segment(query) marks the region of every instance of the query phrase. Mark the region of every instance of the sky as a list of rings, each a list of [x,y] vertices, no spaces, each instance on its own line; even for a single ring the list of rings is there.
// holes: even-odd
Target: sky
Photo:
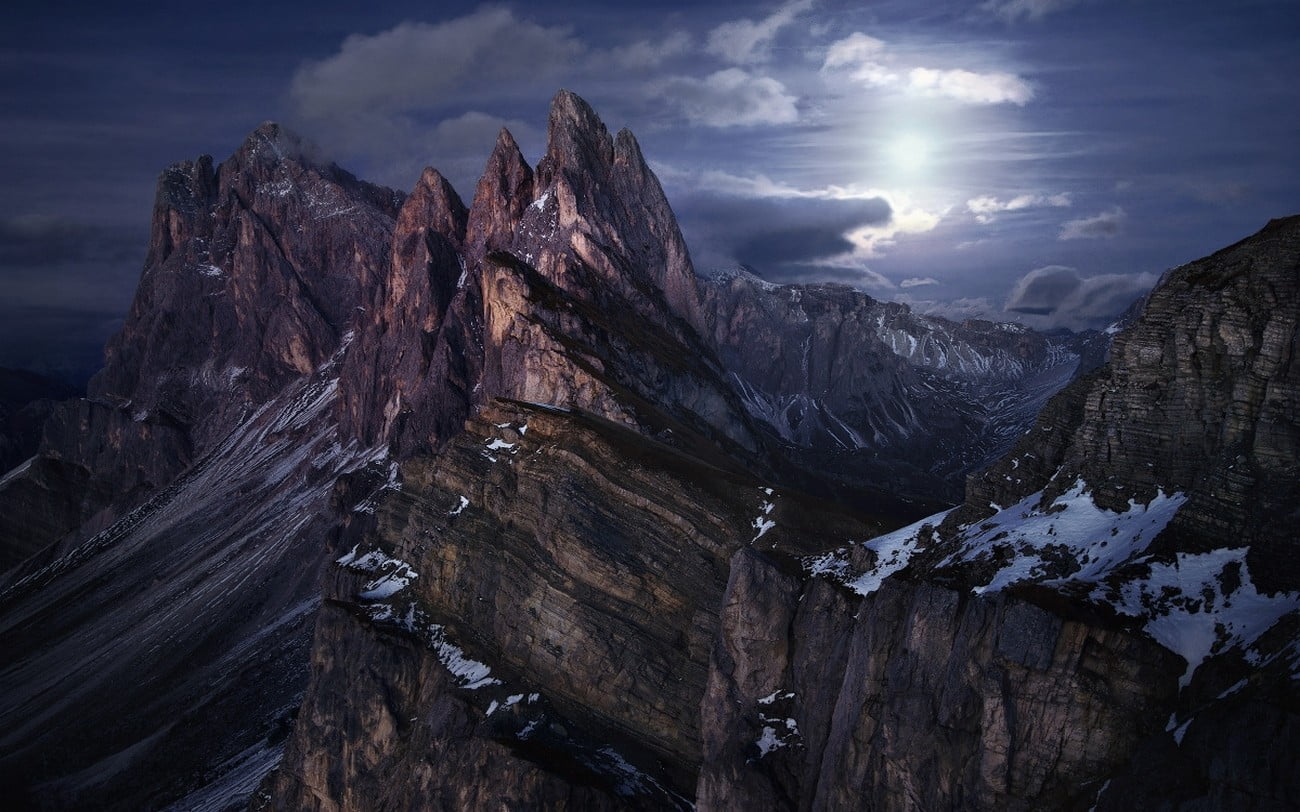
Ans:
[[[617,7],[606,2],[456,3],[65,3],[7,3],[0,43],[0,366],[35,368],[77,380],[98,366],[103,341],[120,326],[141,270],[156,178],[166,165],[204,153],[222,161],[263,120],[278,120],[318,144],[336,163],[369,180],[407,191],[427,164],[440,169],[468,201],[500,127],[508,126],[532,163],[543,154],[548,101],[561,86],[586,97],[612,131],[629,126],[664,186],[701,274],[744,265],[773,282],[837,282],[948,317],[1011,320],[1046,329],[1103,327],[1170,268],[1217,250],[1300,208],[1300,3],[1295,0],[1019,0],[739,3],[654,2]]]

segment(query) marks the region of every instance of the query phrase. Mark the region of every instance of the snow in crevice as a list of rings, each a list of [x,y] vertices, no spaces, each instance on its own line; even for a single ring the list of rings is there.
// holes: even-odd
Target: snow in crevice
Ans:
[[[364,600],[383,600],[389,598],[409,585],[418,575],[412,566],[377,549],[358,556],[358,549],[354,546],[350,552],[336,560],[336,564],[343,568],[377,576],[365,584],[358,597]]]
[[[390,603],[373,603],[363,607],[372,622],[393,626],[404,630],[423,642],[435,655],[439,661],[456,679],[460,688],[467,690],[477,690],[488,686],[501,684],[500,680],[491,676],[491,668],[486,664],[469,657],[464,650],[449,640],[444,626],[432,622],[426,612],[414,603],[410,603],[404,610]]]
[[[459,502],[448,514],[448,516],[456,516],[461,514],[470,504],[470,501],[467,497],[463,496],[459,496]]]
[[[778,749],[797,743],[802,738],[795,718],[771,716],[761,713],[758,718],[762,724],[761,731],[755,743],[759,751],[759,759]]]
[[[481,453],[484,458],[494,463],[503,458],[508,461],[520,452],[521,444],[517,441],[512,442],[500,437],[490,437],[484,443],[484,449]],[[497,429],[510,430],[522,437],[526,434],[528,427],[527,422],[512,423],[508,422],[495,425]]]
[[[21,463],[0,477],[0,488],[2,488],[10,482],[24,475],[29,470],[37,457],[32,456]]]
[[[754,543],[777,525],[771,516],[775,506],[772,488],[762,488],[764,498],[759,509],[759,514],[752,521],[752,527],[756,532],[750,543]]]

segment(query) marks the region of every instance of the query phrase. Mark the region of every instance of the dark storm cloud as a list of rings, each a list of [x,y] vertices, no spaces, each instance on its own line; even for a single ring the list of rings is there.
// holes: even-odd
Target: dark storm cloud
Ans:
[[[683,197],[676,206],[693,255],[704,268],[740,264],[747,265],[772,281],[788,281],[818,273],[813,265],[851,251],[854,247],[845,235],[855,228],[888,223],[892,214],[888,201],[878,198],[842,200],[803,198],[743,198],[699,193]],[[861,278],[862,270],[823,267],[824,275],[838,279]]]
[[[1005,307],[1007,311],[1038,315],[1047,315],[1055,312],[1062,302],[1081,287],[1082,281],[1076,269],[1064,266],[1053,265],[1034,269],[1019,280],[1012,290]]]
[[[1038,318],[1032,323],[1041,327],[1065,327],[1076,329],[1104,327],[1155,284],[1156,276],[1148,273],[1132,275],[1108,274],[1084,277],[1073,267],[1054,265],[1031,270],[1016,283],[1004,307],[1005,312],[1019,313]]]

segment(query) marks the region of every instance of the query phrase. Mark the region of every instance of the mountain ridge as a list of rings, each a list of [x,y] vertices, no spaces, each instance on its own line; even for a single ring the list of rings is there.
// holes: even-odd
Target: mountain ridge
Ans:
[[[408,196],[369,185],[315,159],[294,135],[264,124],[221,166],[204,157],[164,172],[140,291],[88,399],[58,407],[35,458],[0,481],[0,537],[19,564],[0,574],[0,643],[21,654],[0,671],[0,717],[8,720],[0,780],[25,805],[122,808],[250,802],[256,808],[548,805],[618,808],[838,807],[864,798],[879,806],[1074,807],[1112,799],[1105,780],[1160,798],[1138,769],[1140,754],[1228,800],[1253,781],[1266,798],[1288,798],[1289,785],[1259,778],[1273,764],[1260,737],[1243,736],[1231,786],[1209,772],[1227,708],[1289,720],[1288,619],[1191,667],[1152,618],[1099,617],[1079,595],[1025,582],[970,595],[1027,551],[965,546],[1012,504],[1036,493],[1044,522],[1130,508],[1131,487],[1149,488],[1141,451],[1162,431],[1175,452],[1191,429],[1143,401],[1148,383],[1198,396],[1196,417],[1245,403],[1235,425],[1255,479],[1237,481],[1186,461],[1189,497],[1153,493],[1141,516],[1212,534],[1220,495],[1252,510],[1282,506],[1298,478],[1288,460],[1296,301],[1256,291],[1294,287],[1295,217],[1163,280],[1102,368],[1088,372],[1110,336],[1067,337],[938,320],[837,287],[772,287],[743,277],[698,282],[670,206],[631,133],[611,135],[587,103],[564,90],[552,102],[547,153],[534,171],[503,129],[469,206],[436,170],[426,169]],[[1285,518],[1249,537],[1250,577],[1218,581],[1217,596],[1287,587]],[[966,472],[1001,455],[986,473],[971,476],[965,506],[927,520]],[[1217,319],[1196,371],[1169,333],[1200,347],[1194,315]],[[1098,399],[1107,381],[1125,376],[1135,422]],[[1168,560],[1205,551],[1174,532],[1150,547]],[[1225,303],[1177,280],[1191,275],[1240,292]],[[1055,465],[1080,450],[1086,491]],[[1249,397],[1222,396],[1214,368],[1228,370]],[[1134,457],[1106,475],[1105,448]],[[129,719],[110,740],[83,733]],[[1244,673],[1256,683],[1213,700]],[[1127,422],[1139,432],[1107,447]]]

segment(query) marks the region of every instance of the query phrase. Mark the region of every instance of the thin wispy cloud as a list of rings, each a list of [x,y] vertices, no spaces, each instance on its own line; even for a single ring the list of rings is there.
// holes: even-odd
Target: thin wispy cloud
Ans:
[[[1095,215],[1067,221],[1062,225],[1058,239],[1063,240],[1094,239],[1107,239],[1116,237],[1122,230],[1128,214],[1121,207],[1116,206]]]
[[[1046,16],[1069,8],[1078,4],[1081,0],[989,0],[981,4],[980,8],[985,11],[1010,22],[1014,22],[1023,19],[1038,20]]]
[[[1072,205],[1072,196],[1068,193],[1049,194],[1036,193],[1020,194],[1004,200],[990,195],[984,195],[968,200],[965,206],[978,222],[985,224],[994,222],[999,214],[1041,207],[1068,207]]]
[[[749,64],[766,61],[770,55],[770,48],[778,33],[793,22],[798,15],[812,8],[814,0],[797,0],[780,7],[776,12],[761,20],[744,19],[726,22],[713,29],[708,35],[706,48],[710,53],[734,64]]]
[[[929,277],[912,277],[901,280],[899,287],[903,289],[909,289],[928,286],[939,285],[939,280]]]
[[[714,73],[702,79],[688,76],[675,76],[650,83],[646,89],[649,96],[659,100],[673,108],[692,124],[721,128],[784,124],[798,120],[797,98],[779,81],[771,77],[754,75],[738,68],[729,68]]]

